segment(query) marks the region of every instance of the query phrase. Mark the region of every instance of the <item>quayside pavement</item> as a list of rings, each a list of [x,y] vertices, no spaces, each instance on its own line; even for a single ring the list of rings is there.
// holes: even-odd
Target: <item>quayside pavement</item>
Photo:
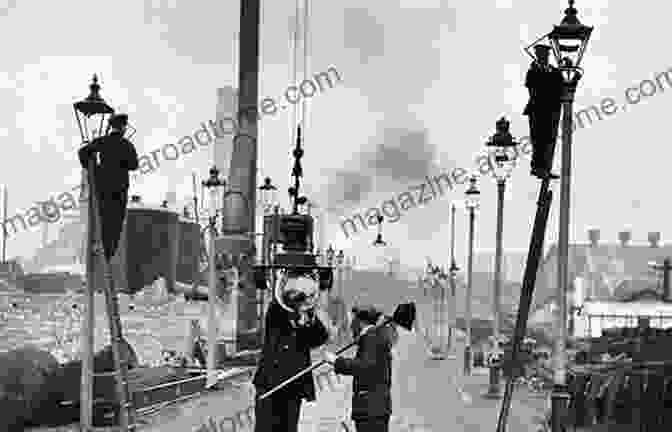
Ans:
[[[487,389],[487,371],[476,369],[470,377],[461,375],[461,353],[455,359],[429,360],[424,339],[421,334],[400,330],[400,338],[394,354],[393,369],[393,417],[390,424],[390,432],[425,431],[442,431],[446,430],[470,432],[495,431],[500,401],[484,399],[482,395]],[[252,431],[254,418],[239,415],[235,423],[225,419],[251,405],[253,396],[248,380],[228,385],[227,389],[172,408],[165,408],[162,413],[142,428],[143,431],[180,432],[207,432]],[[351,379],[343,377],[336,379],[333,375],[331,384],[325,384],[319,394],[316,402],[303,404],[300,432],[316,432],[355,431],[354,426],[348,419],[351,393]],[[507,430],[537,432],[537,420],[542,416],[546,401],[522,391],[515,393]],[[456,352],[462,353],[463,345],[456,343]]]

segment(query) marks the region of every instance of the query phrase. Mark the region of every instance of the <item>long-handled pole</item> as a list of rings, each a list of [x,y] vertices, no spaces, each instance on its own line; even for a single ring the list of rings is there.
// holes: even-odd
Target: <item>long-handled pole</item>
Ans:
[[[472,316],[473,273],[473,264],[475,217],[475,208],[472,206],[469,207],[469,241],[468,264],[467,268],[468,274],[468,278],[465,309],[466,331],[465,359],[464,372],[466,376],[471,374],[472,353],[471,350]]]
[[[368,330],[369,331],[389,325],[399,325],[410,331],[413,327],[415,323],[416,308],[414,303],[406,303],[398,306],[393,315],[384,317],[384,320]],[[328,363],[325,359],[315,363],[283,381],[270,390],[258,396],[256,401],[260,401],[267,398],[276,392],[310,372]],[[340,355],[352,347],[358,344],[363,335],[361,335],[352,342],[336,351],[334,355]]]
[[[552,432],[560,432],[562,428],[561,422],[569,397],[566,384],[566,360],[565,346],[567,335],[567,304],[569,231],[570,222],[571,162],[573,104],[574,96],[578,79],[569,82],[564,82],[562,100],[562,155],[559,224],[558,253],[558,268],[556,292],[557,311],[556,320],[556,334],[554,348],[554,389],[551,396],[552,406]]]

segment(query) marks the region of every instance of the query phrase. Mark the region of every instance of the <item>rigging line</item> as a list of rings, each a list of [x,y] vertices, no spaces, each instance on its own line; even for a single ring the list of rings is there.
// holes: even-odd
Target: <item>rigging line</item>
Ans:
[[[308,79],[309,67],[309,25],[310,15],[309,8],[310,0],[304,0],[303,32],[303,70],[302,83]],[[301,107],[302,111],[301,116],[302,132],[307,132],[307,117],[308,113],[307,106],[307,98],[302,97],[301,102]],[[304,137],[303,141],[305,141]]]
[[[233,74],[232,85],[235,91],[238,89],[239,75],[238,59],[239,39],[239,33],[236,31],[234,31],[233,36],[232,62]]]
[[[300,0],[295,0],[295,9],[294,24],[292,34],[292,85],[296,85],[298,73],[298,61],[299,39],[300,17]],[[298,122],[298,112],[296,104],[292,104],[292,145],[296,140],[296,129]]]

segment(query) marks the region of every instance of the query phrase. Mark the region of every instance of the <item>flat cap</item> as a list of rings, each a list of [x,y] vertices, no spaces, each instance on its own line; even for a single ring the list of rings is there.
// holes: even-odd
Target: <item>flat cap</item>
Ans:
[[[356,305],[352,307],[352,312],[354,316],[358,319],[371,324],[375,324],[379,318],[383,314],[380,310],[374,306],[370,304],[362,304],[360,305]]]
[[[112,115],[109,119],[109,124],[113,127],[124,126],[128,124],[128,116],[127,114],[119,113],[121,114],[116,114]]]

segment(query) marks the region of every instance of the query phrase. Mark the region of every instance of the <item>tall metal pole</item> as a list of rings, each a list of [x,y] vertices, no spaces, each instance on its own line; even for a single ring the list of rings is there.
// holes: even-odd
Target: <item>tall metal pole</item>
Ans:
[[[92,191],[88,182],[87,170],[82,170],[82,175],[80,203],[80,207],[86,214],[86,241],[85,246],[86,268],[86,303],[84,317],[82,325],[81,350],[82,354],[82,365],[80,397],[80,423],[82,432],[87,432],[91,430],[92,426],[93,396],[94,347],[95,323],[95,284],[94,265],[95,215],[93,210]],[[88,168],[92,169],[91,161]]]
[[[475,208],[470,205],[469,212],[469,242],[468,265],[468,278],[465,309],[466,331],[465,360],[465,375],[471,375],[471,365],[472,361],[471,354],[472,313],[471,306],[472,301],[473,277],[473,264],[474,242]]]
[[[7,233],[6,227],[7,217],[7,213],[8,203],[7,205],[8,194],[7,185],[3,185],[2,190],[2,200],[3,204],[2,213],[2,219],[3,225],[2,234],[3,238],[2,249],[2,264],[6,263],[6,257]]]
[[[458,268],[455,259],[455,221],[456,207],[453,202],[451,205],[451,236],[450,257],[451,263],[449,271],[450,295],[450,323],[448,339],[449,341],[448,351],[452,350],[452,345],[453,329],[457,327],[456,320],[456,280]]]
[[[499,345],[501,318],[501,297],[502,275],[503,241],[503,218],[504,200],[506,181],[505,179],[497,179],[497,207],[496,240],[495,264],[494,277],[493,304],[493,351],[499,351]],[[500,397],[500,387],[499,368],[491,364],[490,369],[489,391],[487,395],[492,398],[496,398]]]
[[[563,115],[562,122],[562,149],[561,182],[559,218],[558,267],[556,293],[556,300],[557,304],[555,321],[556,325],[554,351],[554,390],[551,397],[552,401],[552,427],[554,432],[562,432],[562,418],[569,398],[566,382],[566,371],[567,361],[566,357],[567,319],[568,258],[570,217],[570,197],[571,161],[573,104],[577,81],[567,82],[563,85],[562,106]]]
[[[206,384],[210,384],[214,383],[214,376],[217,360],[216,344],[217,332],[216,326],[217,288],[216,263],[216,253],[215,248],[216,226],[217,200],[217,187],[210,187],[210,210],[209,233],[209,247],[208,262],[209,272],[208,295],[208,346],[207,369],[208,375]]]

